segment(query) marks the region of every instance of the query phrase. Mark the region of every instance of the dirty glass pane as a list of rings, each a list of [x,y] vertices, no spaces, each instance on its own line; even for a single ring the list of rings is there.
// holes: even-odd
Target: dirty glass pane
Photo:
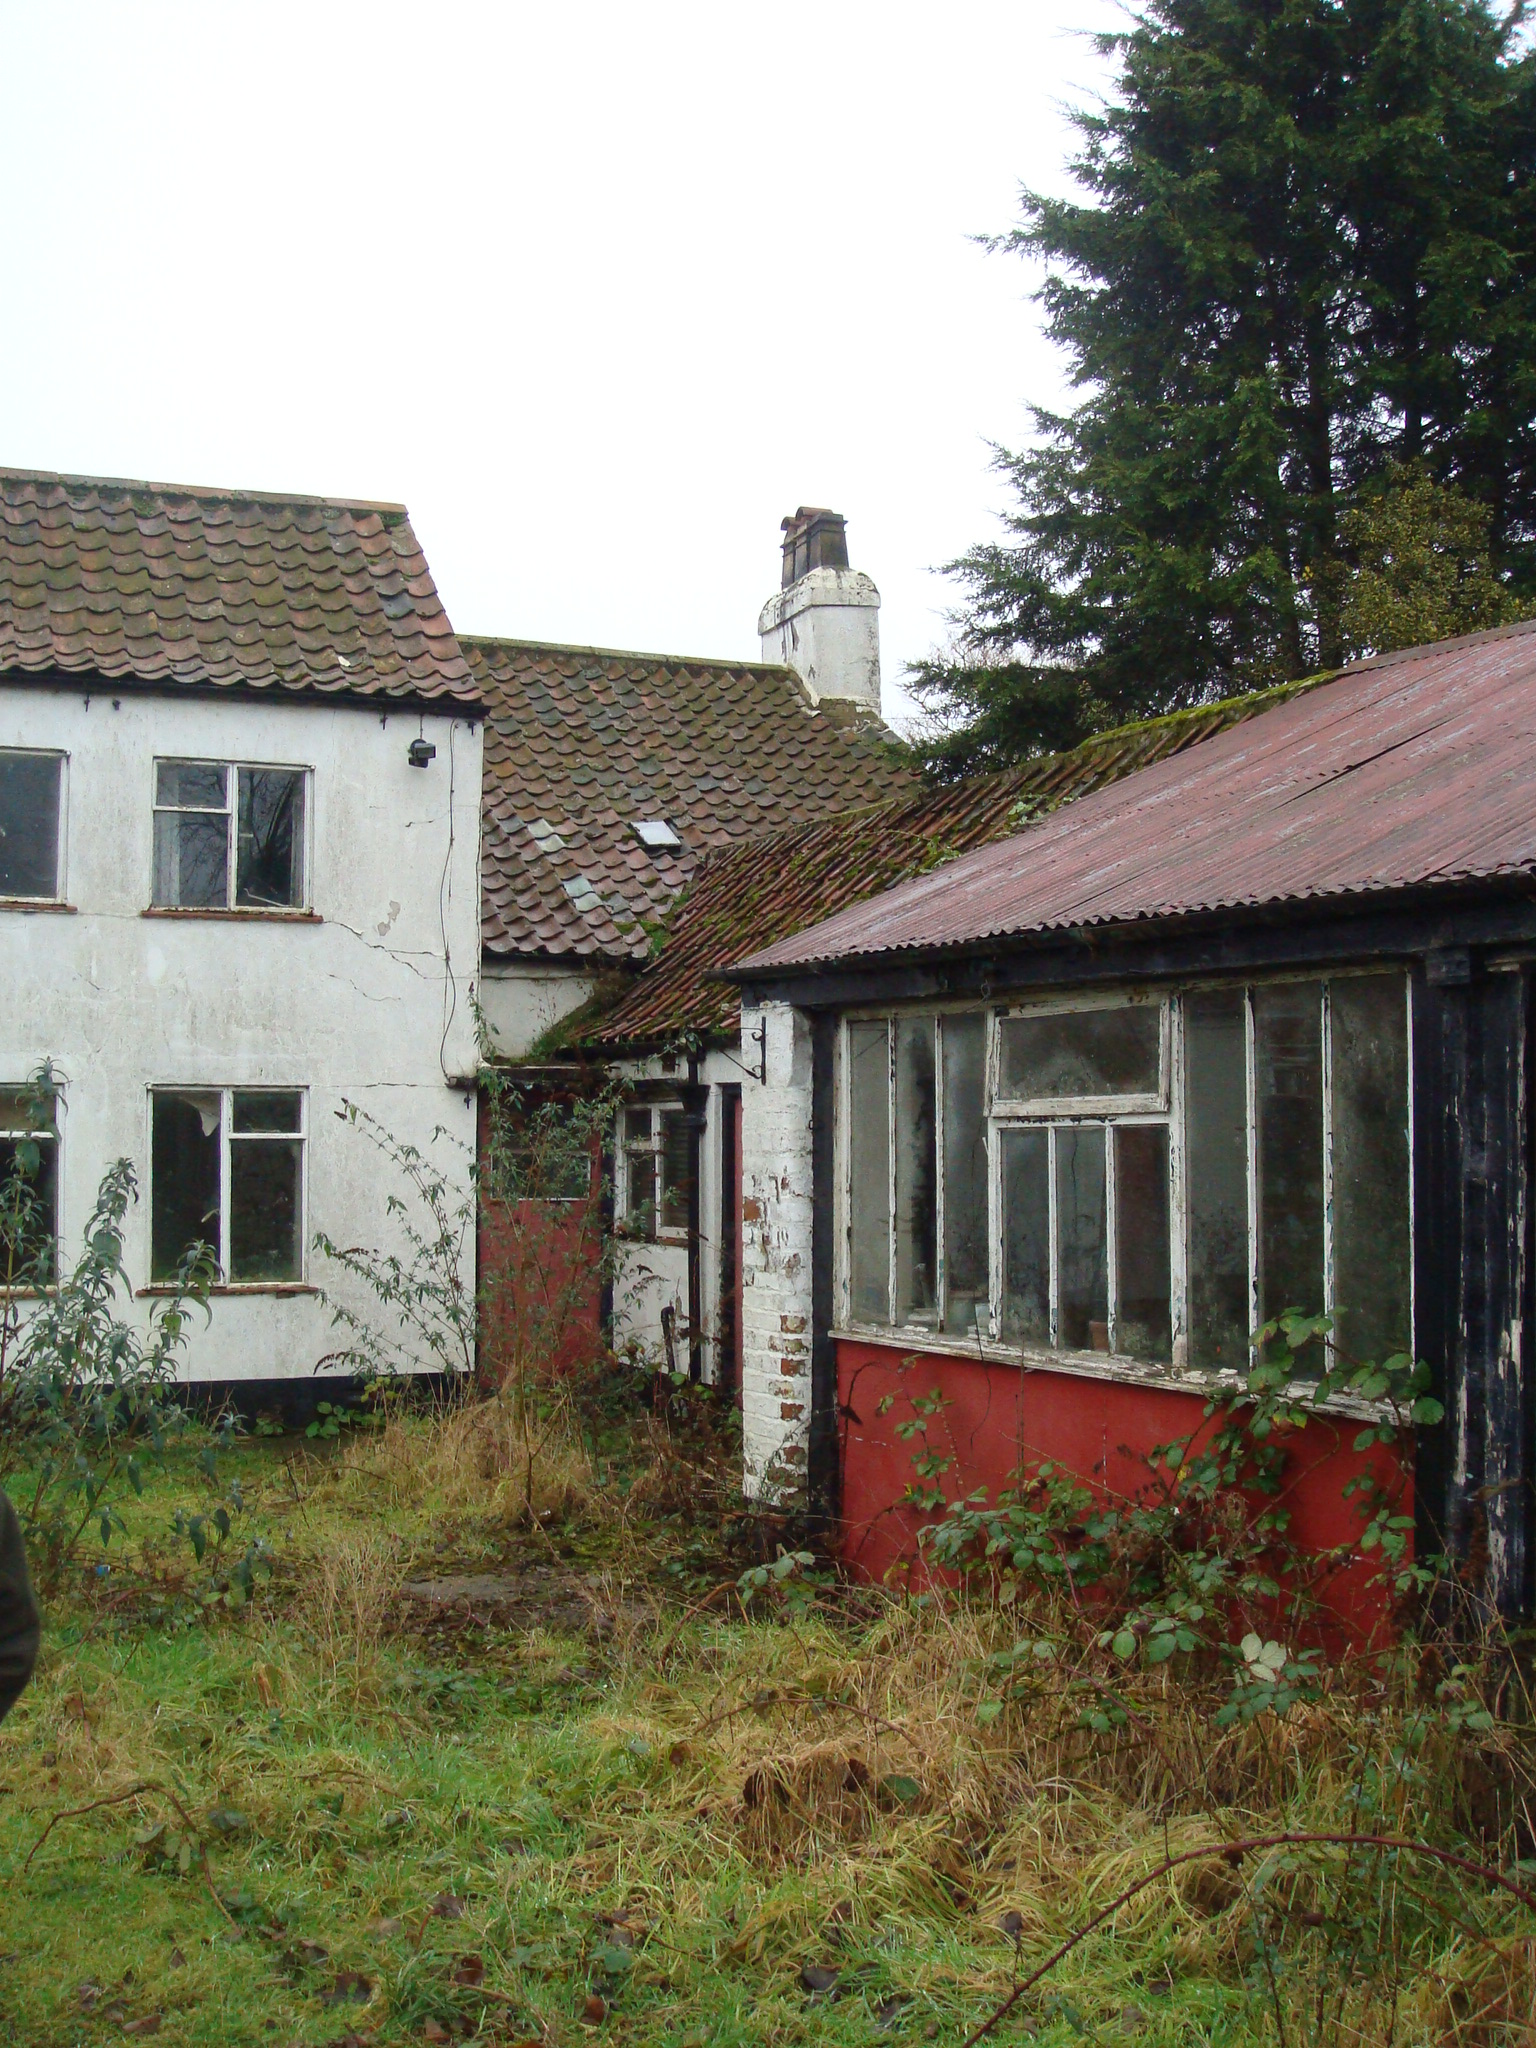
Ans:
[[[231,1140],[230,1252],[231,1280],[239,1282],[298,1280],[302,1273],[300,1174],[301,1145],[296,1139],[246,1139]]]
[[[1125,1125],[1115,1131],[1118,1288],[1117,1329],[1118,1351],[1132,1357],[1159,1362],[1171,1359],[1171,1297],[1169,1143],[1167,1127]]]
[[[900,1017],[896,1021],[896,1315],[899,1323],[931,1321],[936,1316],[937,1192],[935,1070],[935,1026],[933,1018]]]
[[[0,751],[0,897],[51,899],[57,895],[61,761],[60,757]]]
[[[0,1159],[0,1289],[44,1285],[54,1278],[54,1254],[58,1225],[57,1202],[57,1158],[54,1097],[46,1090],[26,1088],[0,1091]]]
[[[301,1098],[298,1092],[252,1091],[234,1093],[232,1107],[232,1130],[235,1134],[256,1133],[296,1134],[301,1128]]]
[[[1331,984],[1335,1336],[1343,1352],[1352,1359],[1380,1359],[1411,1347],[1408,1100],[1409,1094],[1406,987],[1400,974],[1341,979]]]
[[[1058,1250],[1059,1344],[1071,1348],[1108,1351],[1106,1196],[1106,1139],[1103,1127],[1062,1128],[1056,1133],[1056,1186]]]
[[[1257,1110],[1260,1308],[1265,1321],[1293,1307],[1311,1315],[1323,1310],[1323,1176],[1321,983],[1306,982],[1259,987],[1254,990],[1256,1106]]]
[[[220,1164],[219,1097],[215,1092],[155,1093],[152,1102],[151,1279],[159,1282],[174,1279],[188,1245],[201,1241],[219,1250],[221,1181]]]
[[[156,806],[227,811],[227,771],[224,765],[192,762],[163,761],[157,764]]]
[[[1050,1335],[1049,1170],[1049,1134],[1044,1128],[1000,1132],[1002,1188],[1002,1241],[1003,1261],[1002,1334],[1011,1340],[1047,1343]]]
[[[226,814],[159,811],[155,813],[154,904],[161,907],[227,908],[227,872],[228,830]]]
[[[953,1334],[973,1334],[977,1307],[986,1308],[989,1298],[985,1072],[986,1018],[979,1016],[947,1016],[941,1024],[944,1118],[945,1304],[944,1328]]]
[[[299,907],[303,902],[304,775],[302,771],[242,768],[238,772],[239,799],[236,904],[241,907]]]
[[[1001,1095],[1012,1101],[1158,1094],[1160,1086],[1161,1006],[1154,1004],[1131,1008],[1054,1013],[1006,1018],[1000,1025]]]
[[[1248,1221],[1246,1032],[1243,992],[1232,990],[1188,997],[1184,1004],[1186,1175],[1188,1194],[1188,1246],[1190,1363],[1207,1369],[1246,1370],[1251,1332]]]
[[[687,1111],[670,1107],[659,1112],[661,1129],[661,1227],[669,1231],[686,1232],[688,1227],[691,1178],[690,1138]]]
[[[626,1227],[631,1234],[653,1235],[655,1225],[654,1202],[654,1154],[652,1148],[652,1111],[648,1108],[631,1108],[622,1112],[619,1171],[622,1178],[622,1212]]]
[[[855,1320],[884,1324],[890,1320],[889,1066],[887,1024],[866,1021],[849,1023],[848,1032],[850,1071],[850,1309]]]

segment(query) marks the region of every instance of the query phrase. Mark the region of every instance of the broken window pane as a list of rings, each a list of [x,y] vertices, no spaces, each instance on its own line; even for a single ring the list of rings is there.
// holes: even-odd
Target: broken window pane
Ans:
[[[1106,1139],[1103,1127],[1062,1127],[1056,1131],[1056,1190],[1058,1253],[1059,1343],[1067,1348],[1109,1350],[1107,1287],[1106,1196]]]
[[[1320,982],[1260,986],[1253,991],[1259,1200],[1258,1237],[1261,1318],[1268,1321],[1290,1308],[1317,1315],[1324,1306],[1322,1051]]]
[[[1401,975],[1346,977],[1330,984],[1331,1023],[1335,1336],[1347,1358],[1379,1360],[1411,1347],[1408,1099],[1409,1095],[1406,988]]]
[[[953,1334],[973,1334],[977,1307],[985,1309],[989,1301],[988,1214],[985,1078],[986,1018],[979,1016],[946,1016],[941,1025],[944,1111],[945,1329]]]
[[[937,1225],[935,1063],[935,1026],[933,1018],[900,1017],[896,1021],[896,1236],[896,1316],[898,1323],[925,1322],[934,1319],[936,1303]]]
[[[230,1279],[239,1282],[298,1280],[302,1272],[300,1146],[298,1139],[232,1137],[230,1147]]]
[[[304,776],[303,771],[241,768],[238,772],[239,803],[236,902],[237,907],[299,907],[303,901]]]
[[[669,1231],[686,1232],[689,1224],[689,1201],[691,1182],[690,1138],[687,1113],[681,1109],[670,1108],[660,1111],[661,1227]]]
[[[1117,1308],[1117,1348],[1121,1353],[1140,1359],[1165,1362],[1171,1358],[1171,1295],[1169,1141],[1166,1125],[1121,1125],[1116,1131],[1116,1228],[1118,1279]]]
[[[58,1216],[56,1105],[52,1090],[32,1087],[0,1090],[0,1289],[9,1290],[46,1286],[54,1279]]]
[[[1048,1343],[1050,1334],[1050,1268],[1049,1133],[1043,1128],[1001,1130],[1003,1288],[1002,1293],[1002,1333],[1011,1340]]]
[[[890,1108],[888,1030],[885,1022],[854,1021],[847,1027],[850,1070],[850,1309],[855,1320],[884,1324],[890,1320]]]
[[[151,1191],[151,1279],[158,1282],[174,1280],[188,1246],[201,1241],[218,1250],[220,1242],[221,1175],[220,1166],[220,1096],[215,1092],[155,1093],[152,1104]]]
[[[54,899],[58,890],[61,760],[59,756],[0,751],[0,898]]]
[[[1191,1365],[1212,1369],[1246,1370],[1251,1330],[1248,1223],[1246,1030],[1243,992],[1233,990],[1188,997],[1184,1006],[1186,1171],[1188,1214],[1189,1336]]]
[[[1001,1076],[999,1093],[1008,1100],[1033,1101],[1159,1094],[1160,1086],[1161,1006],[1154,1004],[1128,1008],[1049,1013],[1005,1018],[1000,1025]]]
[[[153,903],[158,907],[223,908],[228,906],[228,838],[227,770],[222,765],[184,762],[160,762],[157,768]]]

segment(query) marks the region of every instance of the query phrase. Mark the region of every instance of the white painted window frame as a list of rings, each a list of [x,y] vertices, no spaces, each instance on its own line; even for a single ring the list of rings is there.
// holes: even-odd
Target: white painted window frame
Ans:
[[[260,1293],[309,1284],[309,1090],[302,1086],[270,1084],[222,1084],[182,1081],[154,1083],[148,1091],[145,1157],[153,1161],[153,1120],[155,1095],[217,1094],[220,1099],[220,1204],[217,1289],[222,1293]],[[238,1281],[231,1278],[232,1144],[291,1143],[299,1144],[298,1204],[298,1270],[294,1275],[276,1280]],[[234,1095],[299,1096],[298,1130],[279,1133],[232,1133]],[[153,1250],[152,1233],[146,1244],[147,1281],[158,1292],[168,1284],[152,1280]],[[153,1191],[151,1187],[149,1213],[153,1217]]]
[[[684,1106],[680,1100],[634,1101],[620,1106],[616,1135],[616,1154],[624,1163],[624,1170],[615,1175],[615,1221],[621,1233],[631,1241],[671,1245],[687,1245],[687,1227],[663,1227],[664,1153],[661,1118],[664,1112],[684,1114]],[[629,1179],[628,1161],[642,1156],[650,1159],[651,1223],[647,1231],[630,1225]],[[632,1142],[623,1136],[629,1115],[644,1113],[649,1116],[649,1137],[643,1141]]]
[[[909,1341],[918,1349],[926,1340],[955,1343],[943,1333],[947,1295],[945,1228],[943,1026],[946,1015],[987,1015],[987,1146],[990,1344],[1001,1343],[1003,1285],[1001,1150],[996,1134],[1013,1127],[1047,1129],[1050,1255],[1050,1345],[1006,1345],[1007,1352],[1090,1368],[1145,1364],[1118,1355],[1117,1129],[1123,1126],[1166,1126],[1169,1142],[1170,1300],[1172,1371],[1189,1371],[1188,1171],[1186,1114],[1185,999],[1192,987],[1059,994],[1025,1003],[987,1006],[971,1003],[860,1007],[843,1013],[836,1041],[834,1153],[836,1216],[834,1239],[835,1327],[843,1333]],[[997,1096],[1001,1025],[1010,1016],[1161,1004],[1160,1095],[1022,1103]],[[1333,986],[1343,980],[1389,973],[1400,977],[1406,1022],[1408,1203],[1411,1345],[1417,1337],[1415,1238],[1416,1188],[1413,1087],[1414,1049],[1412,982],[1406,963],[1369,963],[1334,970],[1203,980],[1197,990],[1240,989],[1244,1000],[1249,1328],[1258,1328],[1261,1290],[1258,1189],[1257,1072],[1253,991],[1258,986],[1318,982],[1321,986],[1324,1313],[1335,1310]],[[933,1323],[900,1325],[894,1319],[896,1276],[896,1017],[898,1013],[935,1018],[935,1141],[937,1166],[937,1303]],[[1079,1125],[1106,1129],[1106,1240],[1110,1353],[1066,1351],[1059,1346],[1056,1128]],[[853,1022],[882,1022],[886,1028],[888,1144],[887,1317],[882,1324],[857,1323],[851,1314],[851,1069],[846,1028]]]
[[[58,763],[59,785],[53,893],[43,896],[7,896],[0,900],[11,905],[65,905],[68,901],[67,853],[69,840],[68,823],[69,806],[70,756],[66,750],[56,748],[17,746],[0,748],[0,756],[52,760]]]
[[[226,898],[223,906],[154,905],[154,828],[152,823],[150,898],[152,908],[256,918],[295,917],[311,912],[314,906],[313,859],[315,769],[311,764],[183,754],[156,755],[151,766],[151,821],[162,815],[226,816]],[[301,902],[286,906],[238,905],[235,900],[238,882],[239,834],[239,776],[246,772],[270,772],[300,775],[303,779],[303,816],[301,838],[302,881]],[[221,811],[210,806],[163,805],[157,800],[160,767],[182,765],[223,769],[230,780],[226,782],[226,802]]]

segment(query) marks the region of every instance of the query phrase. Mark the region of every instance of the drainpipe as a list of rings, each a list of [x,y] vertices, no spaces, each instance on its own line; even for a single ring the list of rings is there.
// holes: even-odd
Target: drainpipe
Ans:
[[[836,1352],[832,1334],[834,1295],[834,1054],[837,1024],[834,1013],[819,1010],[812,1015],[812,1128],[811,1411],[807,1457],[807,1499],[813,1522],[830,1540],[840,1511],[840,1484]]]

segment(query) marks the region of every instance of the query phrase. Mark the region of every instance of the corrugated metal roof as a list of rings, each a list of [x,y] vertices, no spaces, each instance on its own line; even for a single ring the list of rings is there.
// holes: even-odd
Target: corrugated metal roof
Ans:
[[[742,976],[868,957],[959,948],[1016,936],[1524,875],[1536,872],[1536,621],[1355,665],[1323,685],[1090,796],[999,843],[884,893],[740,962]]]
[[[714,977],[744,953],[804,930],[843,908],[1016,832],[1025,818],[1038,817],[1261,712],[1278,699],[1272,691],[1118,728],[1065,753],[1037,758],[1013,769],[754,838],[705,857],[668,922],[663,945],[630,987],[598,1019],[581,1021],[581,1042],[608,1052],[674,1039],[687,1032],[731,1041],[740,1034],[737,990]]]

